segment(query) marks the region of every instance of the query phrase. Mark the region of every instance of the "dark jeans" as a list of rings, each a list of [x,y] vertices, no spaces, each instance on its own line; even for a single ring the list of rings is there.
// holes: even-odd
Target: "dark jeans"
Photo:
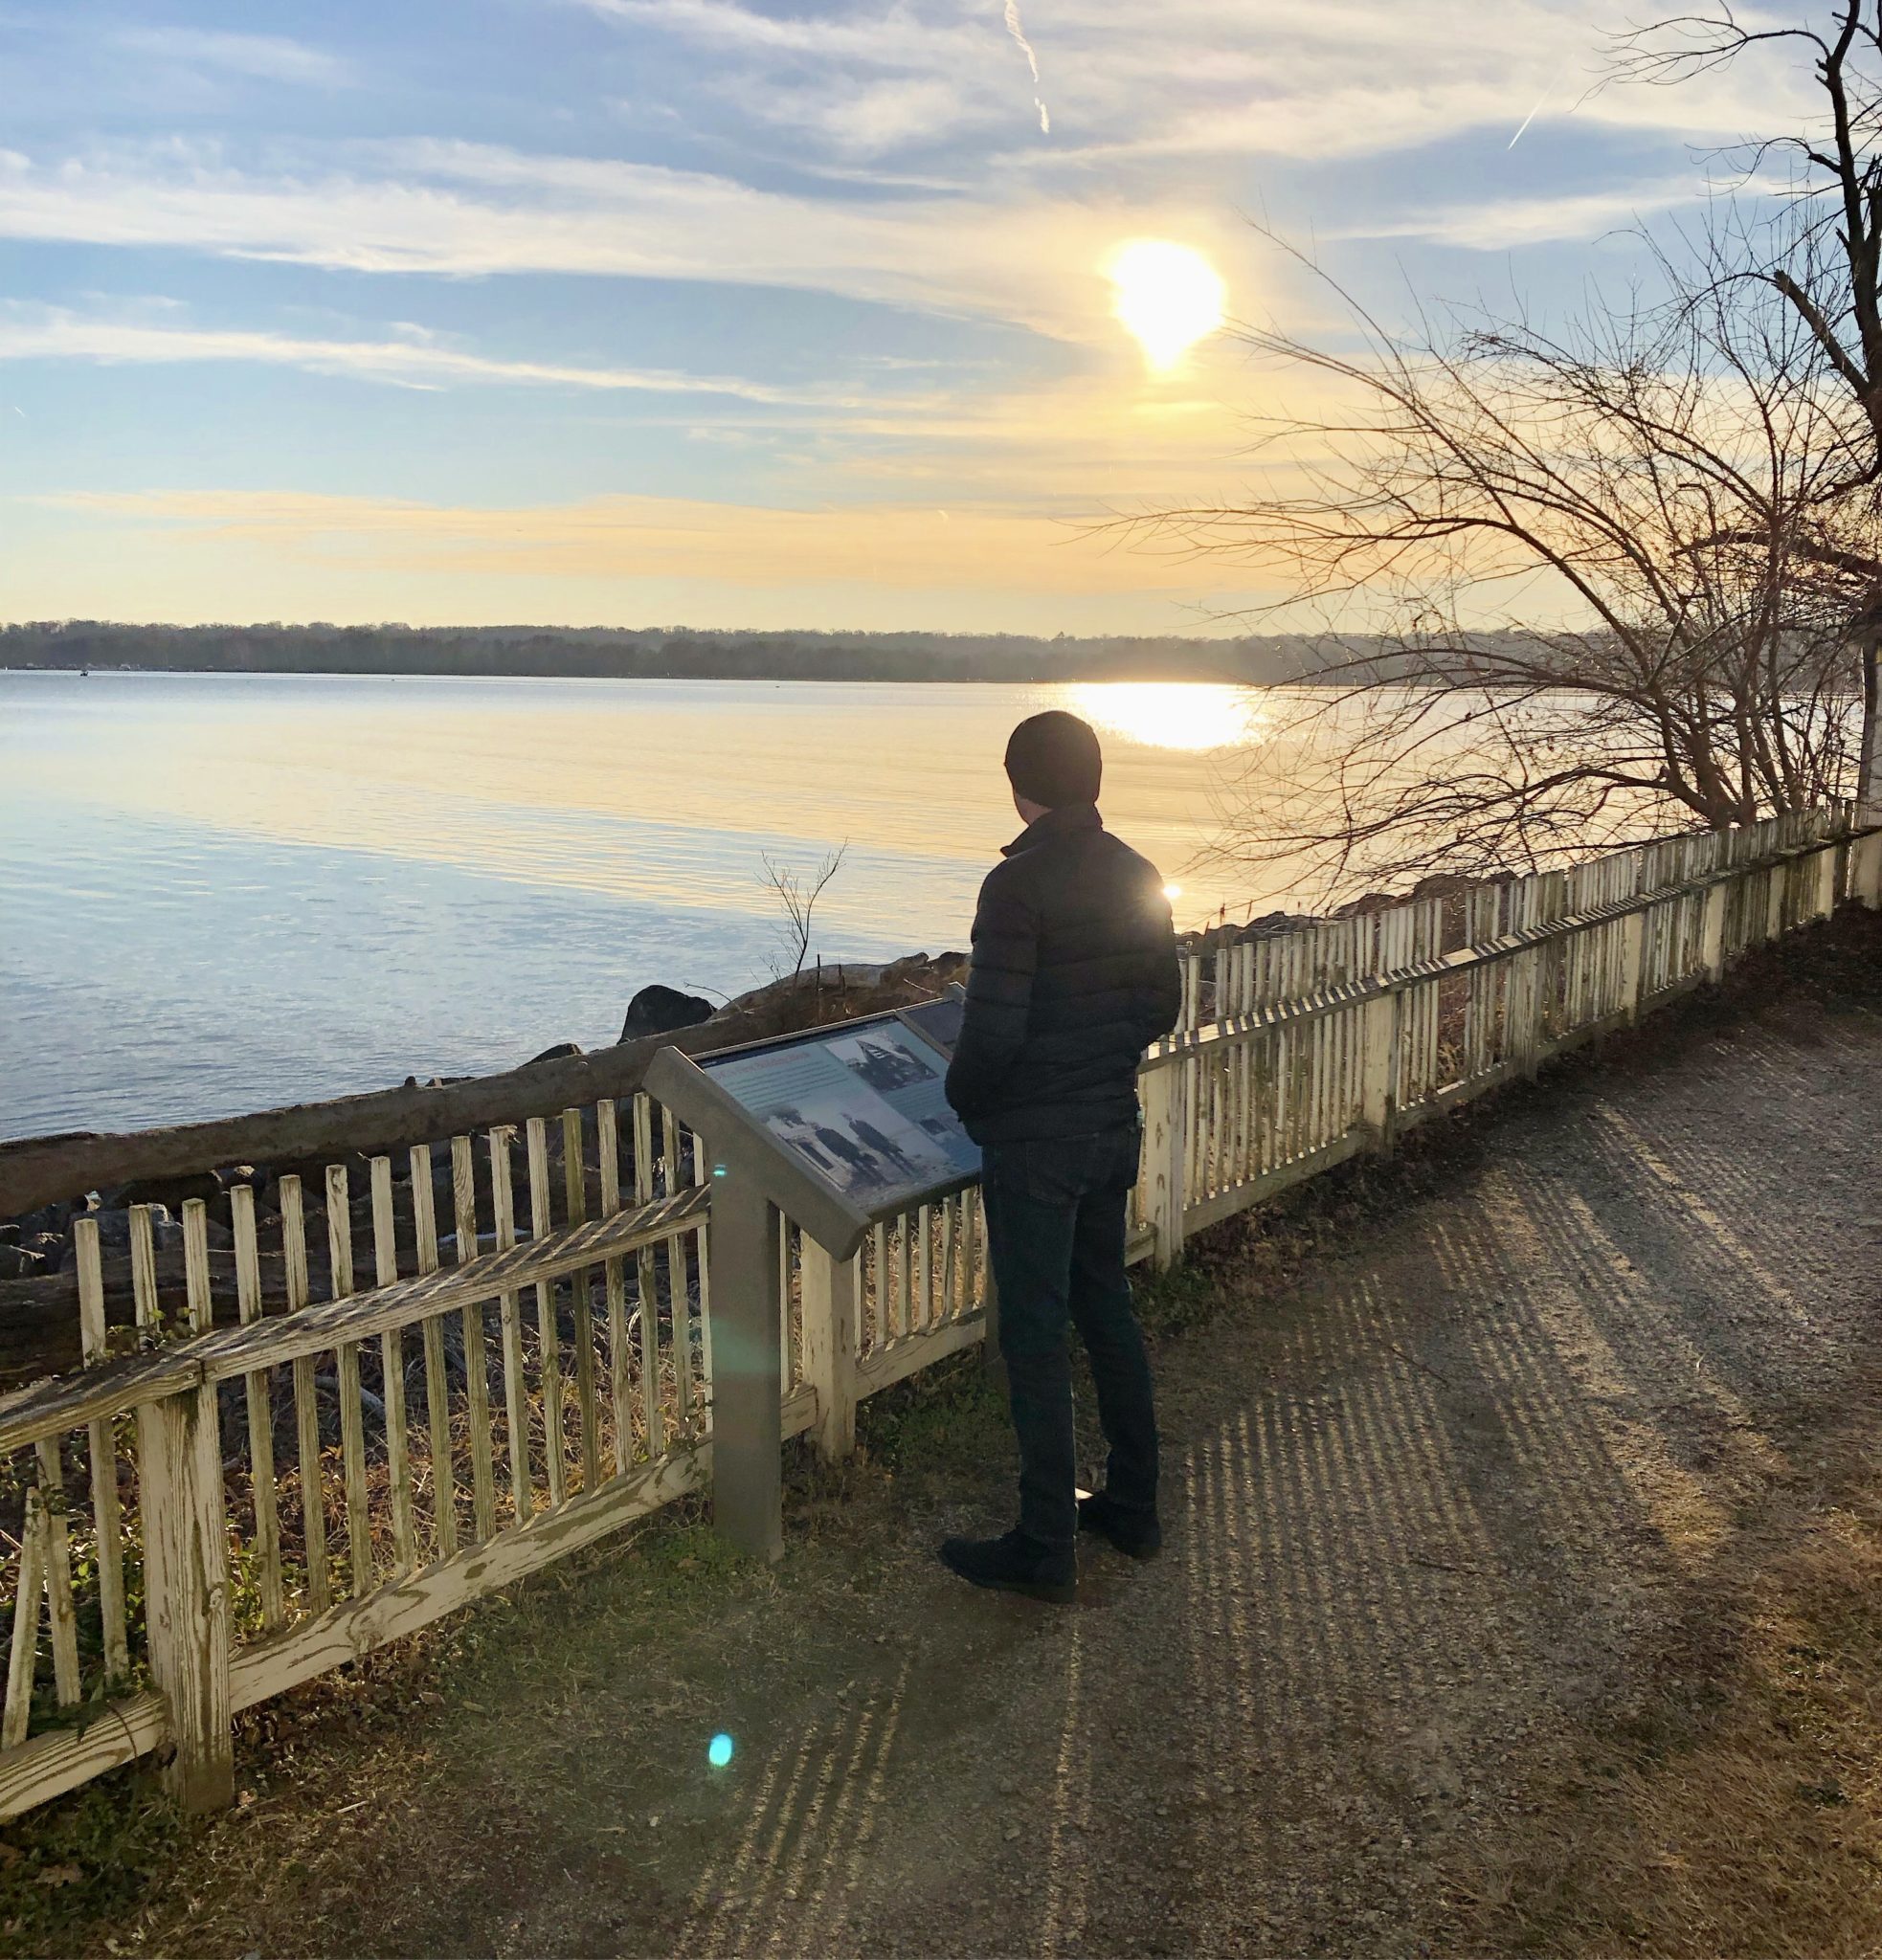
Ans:
[[[1122,1505],[1154,1509],[1157,1483],[1157,1440],[1150,1372],[1126,1275],[1127,1197],[1137,1176],[1140,1136],[1133,1126],[1076,1137],[988,1146],[983,1152],[983,1200],[998,1303],[998,1327],[1020,1458],[1019,1529],[1041,1545],[1068,1548],[1077,1537],[1076,1459],[1067,1322],[1076,1326],[1089,1357],[1109,1455],[1107,1490]]]

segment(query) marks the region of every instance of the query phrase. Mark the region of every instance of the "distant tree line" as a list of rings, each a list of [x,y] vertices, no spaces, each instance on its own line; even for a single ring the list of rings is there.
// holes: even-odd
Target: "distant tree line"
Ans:
[[[613,629],[509,627],[435,628],[291,624],[173,626],[67,620],[0,626],[0,668],[126,668],[168,671],[669,679],[936,681],[1186,680],[1274,684],[1314,679],[1336,661],[1350,677],[1353,644],[1326,645],[1310,636],[1278,635],[1212,639],[1178,636],[1034,636],[929,633],[720,632],[672,628]]]

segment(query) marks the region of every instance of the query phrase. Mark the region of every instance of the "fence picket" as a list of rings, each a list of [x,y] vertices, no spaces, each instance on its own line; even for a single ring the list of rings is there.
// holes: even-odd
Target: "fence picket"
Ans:
[[[343,1479],[352,1592],[356,1598],[371,1590],[373,1575],[370,1501],[368,1492],[359,1343],[343,1340],[336,1352],[339,1392]],[[330,1165],[325,1170],[325,1200],[331,1299],[346,1298],[353,1292],[353,1258],[348,1174],[345,1165]]]
[[[698,1391],[700,1398],[697,1433],[703,1435],[708,1427],[713,1394],[713,1325],[710,1303],[710,1260],[706,1253],[710,1212],[701,1214],[692,1235],[698,1271],[699,1306],[696,1320],[699,1342]],[[690,1186],[698,1190],[706,1181],[703,1140],[694,1132],[689,1143]],[[688,1363],[690,1370],[690,1334]]]
[[[590,1270],[584,1269],[571,1276],[574,1353],[579,1412],[582,1488],[593,1490],[599,1481],[599,1419],[596,1391]],[[583,1137],[583,1113],[578,1107],[563,1111],[562,1120],[567,1223],[571,1225],[588,1220]]]
[[[459,1318],[465,1364],[468,1435],[472,1465],[472,1543],[484,1544],[495,1534],[495,1486],[488,1390],[488,1370],[483,1302],[464,1305]],[[456,1263],[465,1265],[478,1256],[474,1147],[470,1135],[453,1136],[451,1147]],[[496,1183],[493,1142],[493,1190]]]
[[[130,1207],[129,1222],[131,1271],[135,1319],[140,1348],[148,1348],[160,1337],[162,1329],[162,1313],[156,1276],[153,1226],[148,1204]]]
[[[255,1521],[255,1548],[263,1628],[272,1632],[283,1623],[285,1611],[273,1441],[273,1416],[269,1371],[256,1369],[244,1377],[251,1491]],[[254,1192],[249,1184],[235,1185],[229,1192],[235,1258],[238,1320],[250,1325],[261,1318],[262,1300]]]
[[[298,1357],[292,1365],[303,1546],[309,1606],[318,1613],[331,1604],[331,1576],[325,1529],[325,1486],[319,1433],[318,1382],[314,1356]],[[310,1298],[302,1187],[299,1176],[289,1173],[280,1179],[286,1312],[294,1314],[306,1306]]]
[[[565,1414],[559,1330],[553,1283],[539,1281],[535,1286],[540,1382],[545,1432],[544,1454],[549,1503],[553,1507],[564,1502],[567,1496]],[[551,1228],[550,1199],[546,1124],[543,1118],[528,1118],[526,1126],[531,1238],[540,1240]]]
[[[418,1565],[413,1481],[410,1460],[402,1329],[392,1329],[380,1335],[383,1401],[392,1514],[395,1570],[404,1574]],[[383,1155],[370,1159],[370,1196],[376,1282],[383,1286],[399,1278],[391,1160]]]
[[[644,1392],[650,1454],[657,1458],[664,1448],[664,1401],[661,1369],[656,1255],[651,1247],[642,1250],[637,1260],[636,1282],[640,1324]],[[654,1154],[651,1102],[643,1093],[636,1093],[633,1105],[634,1189],[637,1203],[649,1203],[655,1195]],[[672,1320],[676,1430],[685,1436],[690,1411],[687,1393],[686,1348],[681,1338],[681,1321],[676,1310]]]
[[[683,1401],[683,1432],[691,1435],[699,1421],[695,1398],[700,1392],[694,1361],[695,1330],[692,1304],[692,1275],[684,1234],[666,1242],[671,1324],[679,1367],[678,1375]],[[662,1110],[662,1135],[665,1194],[671,1195],[689,1182],[683,1165],[683,1137],[677,1119],[670,1110]],[[788,1383],[791,1378],[788,1364],[783,1379]],[[701,1281],[704,1285],[704,1264],[701,1260]]]
[[[36,1483],[27,1489],[18,1560],[14,1613],[11,1637],[5,1709],[0,1712],[0,1749],[23,1742],[29,1732],[46,1568],[47,1518],[44,1499]]]
[[[624,1475],[634,1460],[632,1435],[632,1358],[629,1342],[624,1262],[618,1255],[608,1258],[604,1265],[610,1366],[609,1385],[615,1437],[615,1475]],[[617,1103],[610,1098],[596,1103],[601,1211],[611,1216],[621,1209]],[[654,1438],[659,1406],[655,1400],[648,1423],[650,1459],[660,1454],[660,1442]],[[657,1366],[647,1372],[658,1383]]]
[[[422,1326],[428,1441],[432,1481],[433,1530],[437,1557],[445,1559],[455,1553],[458,1543],[455,1473],[449,1413],[449,1379],[442,1317],[434,1315],[426,1317]],[[408,1158],[416,1271],[425,1275],[440,1270],[431,1146],[412,1146]]]
[[[524,1525],[533,1515],[527,1426],[526,1416],[523,1343],[519,1294],[513,1289],[500,1292],[499,1303],[507,1443],[514,1522]],[[515,1246],[514,1197],[509,1149],[515,1130],[501,1125],[488,1132],[496,1250],[506,1251]]]
[[[88,1424],[89,1459],[97,1551],[102,1659],[106,1686],[125,1681],[129,1672],[123,1573],[123,1553],[115,1421],[101,1416]],[[86,1214],[74,1220],[82,1362],[87,1366],[103,1359],[108,1348],[100,1236],[96,1217]]]
[[[44,1574],[54,1667],[56,1702],[60,1708],[74,1707],[81,1699],[70,1542],[66,1514],[62,1454],[58,1440],[47,1437],[36,1446],[44,1503]]]

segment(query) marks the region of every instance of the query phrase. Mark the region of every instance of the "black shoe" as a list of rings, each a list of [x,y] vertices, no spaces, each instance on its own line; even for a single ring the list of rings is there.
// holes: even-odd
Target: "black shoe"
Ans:
[[[1146,1561],[1158,1555],[1163,1541],[1160,1526],[1154,1512],[1127,1507],[1117,1503],[1103,1492],[1078,1500],[1079,1529],[1098,1533],[1127,1556]]]
[[[939,1548],[940,1558],[952,1571],[972,1583],[989,1589],[1012,1592],[1056,1604],[1072,1604],[1076,1597],[1077,1568],[1075,1550],[1052,1551],[1016,1530],[993,1540],[948,1539]]]

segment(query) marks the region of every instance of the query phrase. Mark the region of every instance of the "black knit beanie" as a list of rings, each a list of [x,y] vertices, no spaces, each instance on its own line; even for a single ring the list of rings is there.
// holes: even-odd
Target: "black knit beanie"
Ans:
[[[1004,766],[1013,789],[1023,799],[1049,809],[1098,801],[1103,762],[1097,735],[1086,722],[1064,711],[1050,710],[1031,717],[1015,727],[1005,750]]]

